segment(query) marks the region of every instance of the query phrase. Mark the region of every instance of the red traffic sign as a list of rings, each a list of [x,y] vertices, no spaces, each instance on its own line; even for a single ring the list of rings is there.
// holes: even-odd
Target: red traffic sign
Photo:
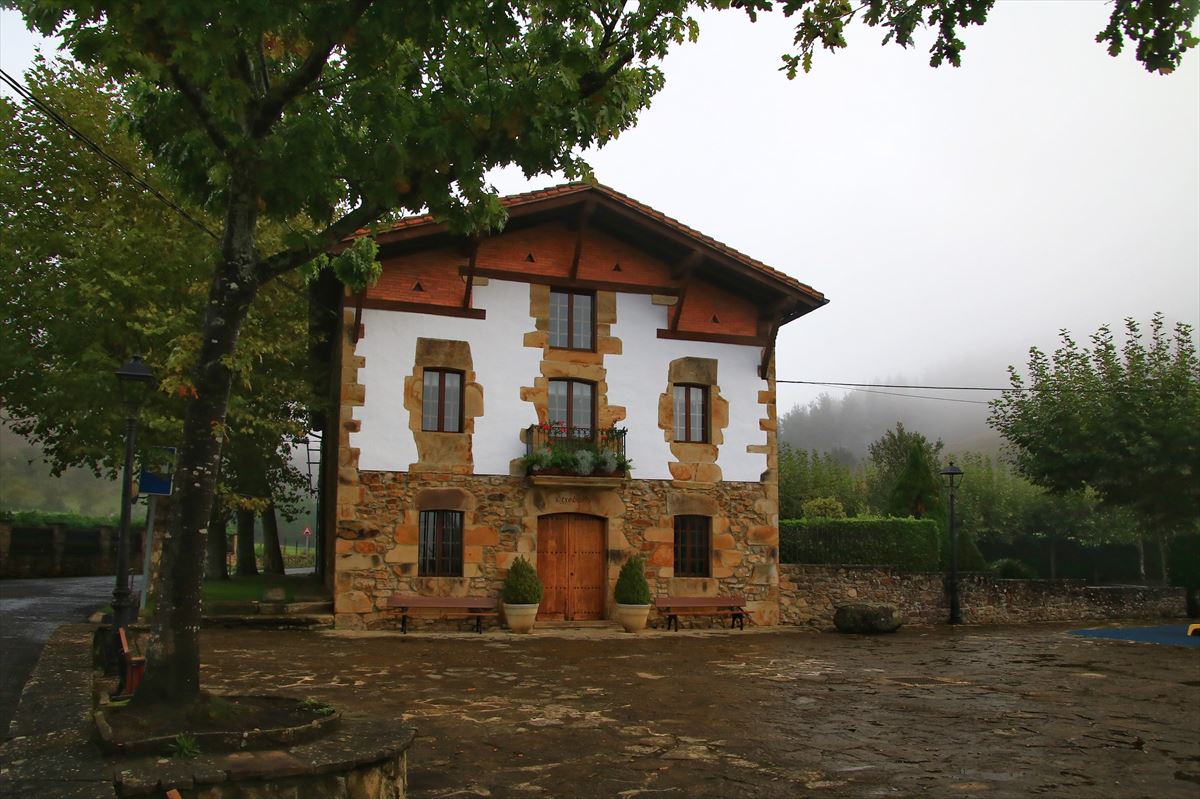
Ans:
[[[306,526],[303,531],[302,534],[304,536],[312,536],[312,532],[310,528]]]

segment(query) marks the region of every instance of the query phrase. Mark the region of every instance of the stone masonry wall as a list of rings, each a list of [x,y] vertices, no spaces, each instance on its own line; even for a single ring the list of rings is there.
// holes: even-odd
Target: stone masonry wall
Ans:
[[[549,514],[579,513],[605,517],[608,541],[608,612],[612,611],[612,590],[621,565],[634,552],[645,554],[651,590],[657,596],[741,595],[747,599],[752,623],[767,625],[778,623],[777,523],[775,505],[763,483],[722,482],[697,490],[670,480],[608,480],[591,485],[582,480],[529,479],[521,477],[359,471],[355,494],[358,500],[339,521],[336,544],[335,609],[337,627],[372,628],[397,624],[396,614],[385,609],[393,592],[437,596],[498,595],[506,571],[519,554],[536,565],[538,517]],[[463,577],[422,577],[417,574],[418,517],[421,507],[445,507],[448,501],[463,512]],[[676,578],[673,574],[673,517],[684,513],[712,516],[713,562],[711,578]]]
[[[1147,586],[1088,586],[1081,580],[1007,580],[979,574],[967,574],[960,576],[960,604],[965,622],[987,624],[1159,617],[1178,617],[1185,614],[1185,589]],[[898,606],[909,624],[945,624],[949,611],[942,573],[904,573],[877,567],[780,564],[780,623],[825,629],[832,626],[835,606],[852,602],[888,603]]]

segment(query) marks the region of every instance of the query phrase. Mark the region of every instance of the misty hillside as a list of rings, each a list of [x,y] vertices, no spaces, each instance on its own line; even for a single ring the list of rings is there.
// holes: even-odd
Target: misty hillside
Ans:
[[[81,468],[68,469],[61,477],[53,477],[47,464],[42,460],[39,448],[0,423],[0,510],[39,510],[53,512],[69,512],[89,516],[112,516],[120,513],[120,485],[117,480],[96,476],[90,470]]]
[[[946,400],[959,396],[952,394],[936,400],[897,395],[904,390],[896,390],[891,394],[852,390],[839,399],[824,393],[806,406],[796,406],[780,415],[780,441],[796,448],[820,451],[844,451],[843,460],[857,461],[865,458],[868,444],[901,421],[907,429],[921,433],[931,440],[941,439],[950,453],[971,451],[994,455],[999,452],[1003,440],[986,423],[988,408],[981,397],[970,398],[970,403]],[[931,397],[937,392],[914,390],[913,394]]]

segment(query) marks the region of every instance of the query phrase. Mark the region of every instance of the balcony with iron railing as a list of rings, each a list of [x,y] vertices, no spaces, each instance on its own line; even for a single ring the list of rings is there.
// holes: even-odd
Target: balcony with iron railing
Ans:
[[[526,454],[523,460],[528,475],[532,478],[566,478],[587,480],[589,484],[602,479],[624,479],[631,465],[625,450],[626,429],[622,428],[579,428],[553,424],[531,425],[526,431]],[[564,483],[562,479],[554,479],[555,483]]]

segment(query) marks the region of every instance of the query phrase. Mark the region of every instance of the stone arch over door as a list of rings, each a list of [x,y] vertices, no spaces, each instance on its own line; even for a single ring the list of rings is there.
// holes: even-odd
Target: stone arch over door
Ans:
[[[539,516],[537,530],[537,571],[545,589],[537,618],[570,621],[598,620],[605,618],[608,589],[608,557],[606,519],[599,516],[576,513],[556,513]]]

